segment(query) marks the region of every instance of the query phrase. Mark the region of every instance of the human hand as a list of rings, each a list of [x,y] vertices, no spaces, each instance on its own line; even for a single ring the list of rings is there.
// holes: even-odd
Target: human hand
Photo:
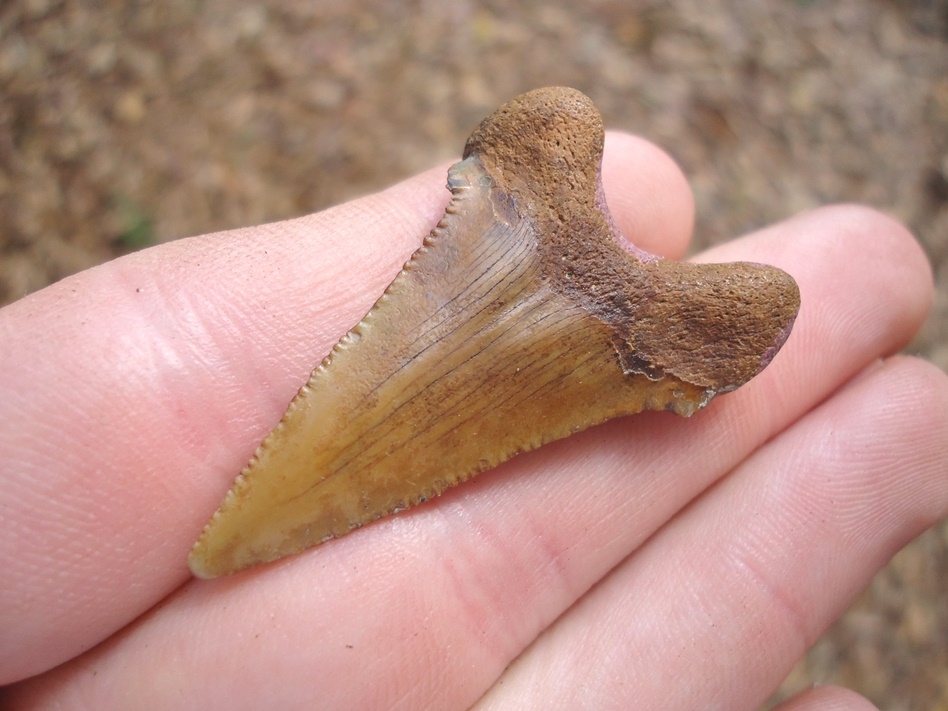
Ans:
[[[338,708],[755,708],[764,700],[809,646],[896,550],[948,512],[948,377],[924,361],[890,355],[905,345],[924,319],[933,291],[928,266],[910,234],[888,218],[858,206],[821,209],[717,248],[700,259],[760,261],[781,267],[798,279],[802,309],[786,347],[760,376],[689,420],[655,412],[617,420],[521,456],[426,504],[295,557],[210,583],[189,578],[186,553],[236,475],[316,363],[365,312],[440,216],[447,199],[441,167],[374,196],[298,220],[169,243],[76,275],[0,311],[0,513],[6,533],[0,542],[0,684],[35,676],[5,690],[11,708],[65,707]],[[640,139],[612,134],[607,144],[604,180],[612,212],[626,235],[641,248],[676,259],[685,253],[694,208],[686,182],[668,158]],[[844,691],[824,688],[791,702],[786,708],[865,708],[866,702]]]

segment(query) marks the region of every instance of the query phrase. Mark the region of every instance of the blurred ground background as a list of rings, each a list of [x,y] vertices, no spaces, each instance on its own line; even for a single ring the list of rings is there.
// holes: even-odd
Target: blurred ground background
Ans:
[[[697,196],[696,250],[820,204],[843,201],[865,202],[897,216],[913,229],[932,260],[939,285],[936,309],[910,350],[948,369],[948,2],[944,0],[714,0],[551,2],[396,0],[166,0],[162,2],[10,0],[0,3],[0,305],[74,272],[138,248],[184,236],[300,215],[383,187],[440,161],[457,156],[469,131],[499,104],[524,90],[550,84],[572,85],[592,96],[609,126],[644,134],[677,157]],[[889,711],[948,708],[948,530],[948,523],[928,533],[899,555],[791,674],[775,700],[813,683],[839,683],[855,688]]]

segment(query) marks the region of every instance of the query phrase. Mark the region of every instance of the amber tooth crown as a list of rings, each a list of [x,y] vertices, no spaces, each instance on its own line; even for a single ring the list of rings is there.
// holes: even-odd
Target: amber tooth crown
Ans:
[[[655,408],[689,416],[716,395],[740,386],[765,367],[789,335],[800,301],[792,277],[774,267],[744,263],[705,265],[671,262],[625,247],[603,200],[600,170],[604,134],[600,116],[588,98],[572,89],[548,88],[527,93],[502,106],[476,129],[447,178],[452,197],[443,218],[362,321],[344,336],[312,374],[229,491],[190,554],[189,565],[196,576],[211,578],[290,555],[436,496],[451,487],[518,454],[618,416]]]

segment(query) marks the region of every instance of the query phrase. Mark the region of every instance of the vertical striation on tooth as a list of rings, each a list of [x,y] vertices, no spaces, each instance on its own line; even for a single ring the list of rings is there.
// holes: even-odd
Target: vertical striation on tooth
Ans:
[[[265,438],[192,549],[188,563],[197,577],[214,577],[293,554],[423,501],[511,457],[615,417],[650,409],[690,415],[719,393],[735,389],[764,368],[788,336],[800,302],[794,279],[776,268],[753,264],[698,265],[673,262],[623,248],[601,191],[600,168],[604,135],[600,116],[588,98],[572,89],[550,88],[529,92],[504,105],[477,128],[447,178],[452,197],[443,218],[362,321],[343,337],[291,402],[280,424]]]

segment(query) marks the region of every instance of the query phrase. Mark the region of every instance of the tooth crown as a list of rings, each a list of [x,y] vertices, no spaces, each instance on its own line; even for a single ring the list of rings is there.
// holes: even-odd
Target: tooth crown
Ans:
[[[671,262],[625,248],[604,203],[599,173],[604,133],[598,113],[585,96],[568,88],[537,89],[513,100],[479,125],[466,144],[464,159],[448,172],[452,198],[444,217],[363,320],[338,343],[292,401],[281,422],[264,440],[193,548],[188,562],[196,576],[215,577],[294,553],[421,502],[517,454],[615,417],[648,409],[667,409],[689,416],[717,394],[740,386],[766,365],[787,338],[800,302],[794,280],[776,268],[750,264],[694,265]]]

